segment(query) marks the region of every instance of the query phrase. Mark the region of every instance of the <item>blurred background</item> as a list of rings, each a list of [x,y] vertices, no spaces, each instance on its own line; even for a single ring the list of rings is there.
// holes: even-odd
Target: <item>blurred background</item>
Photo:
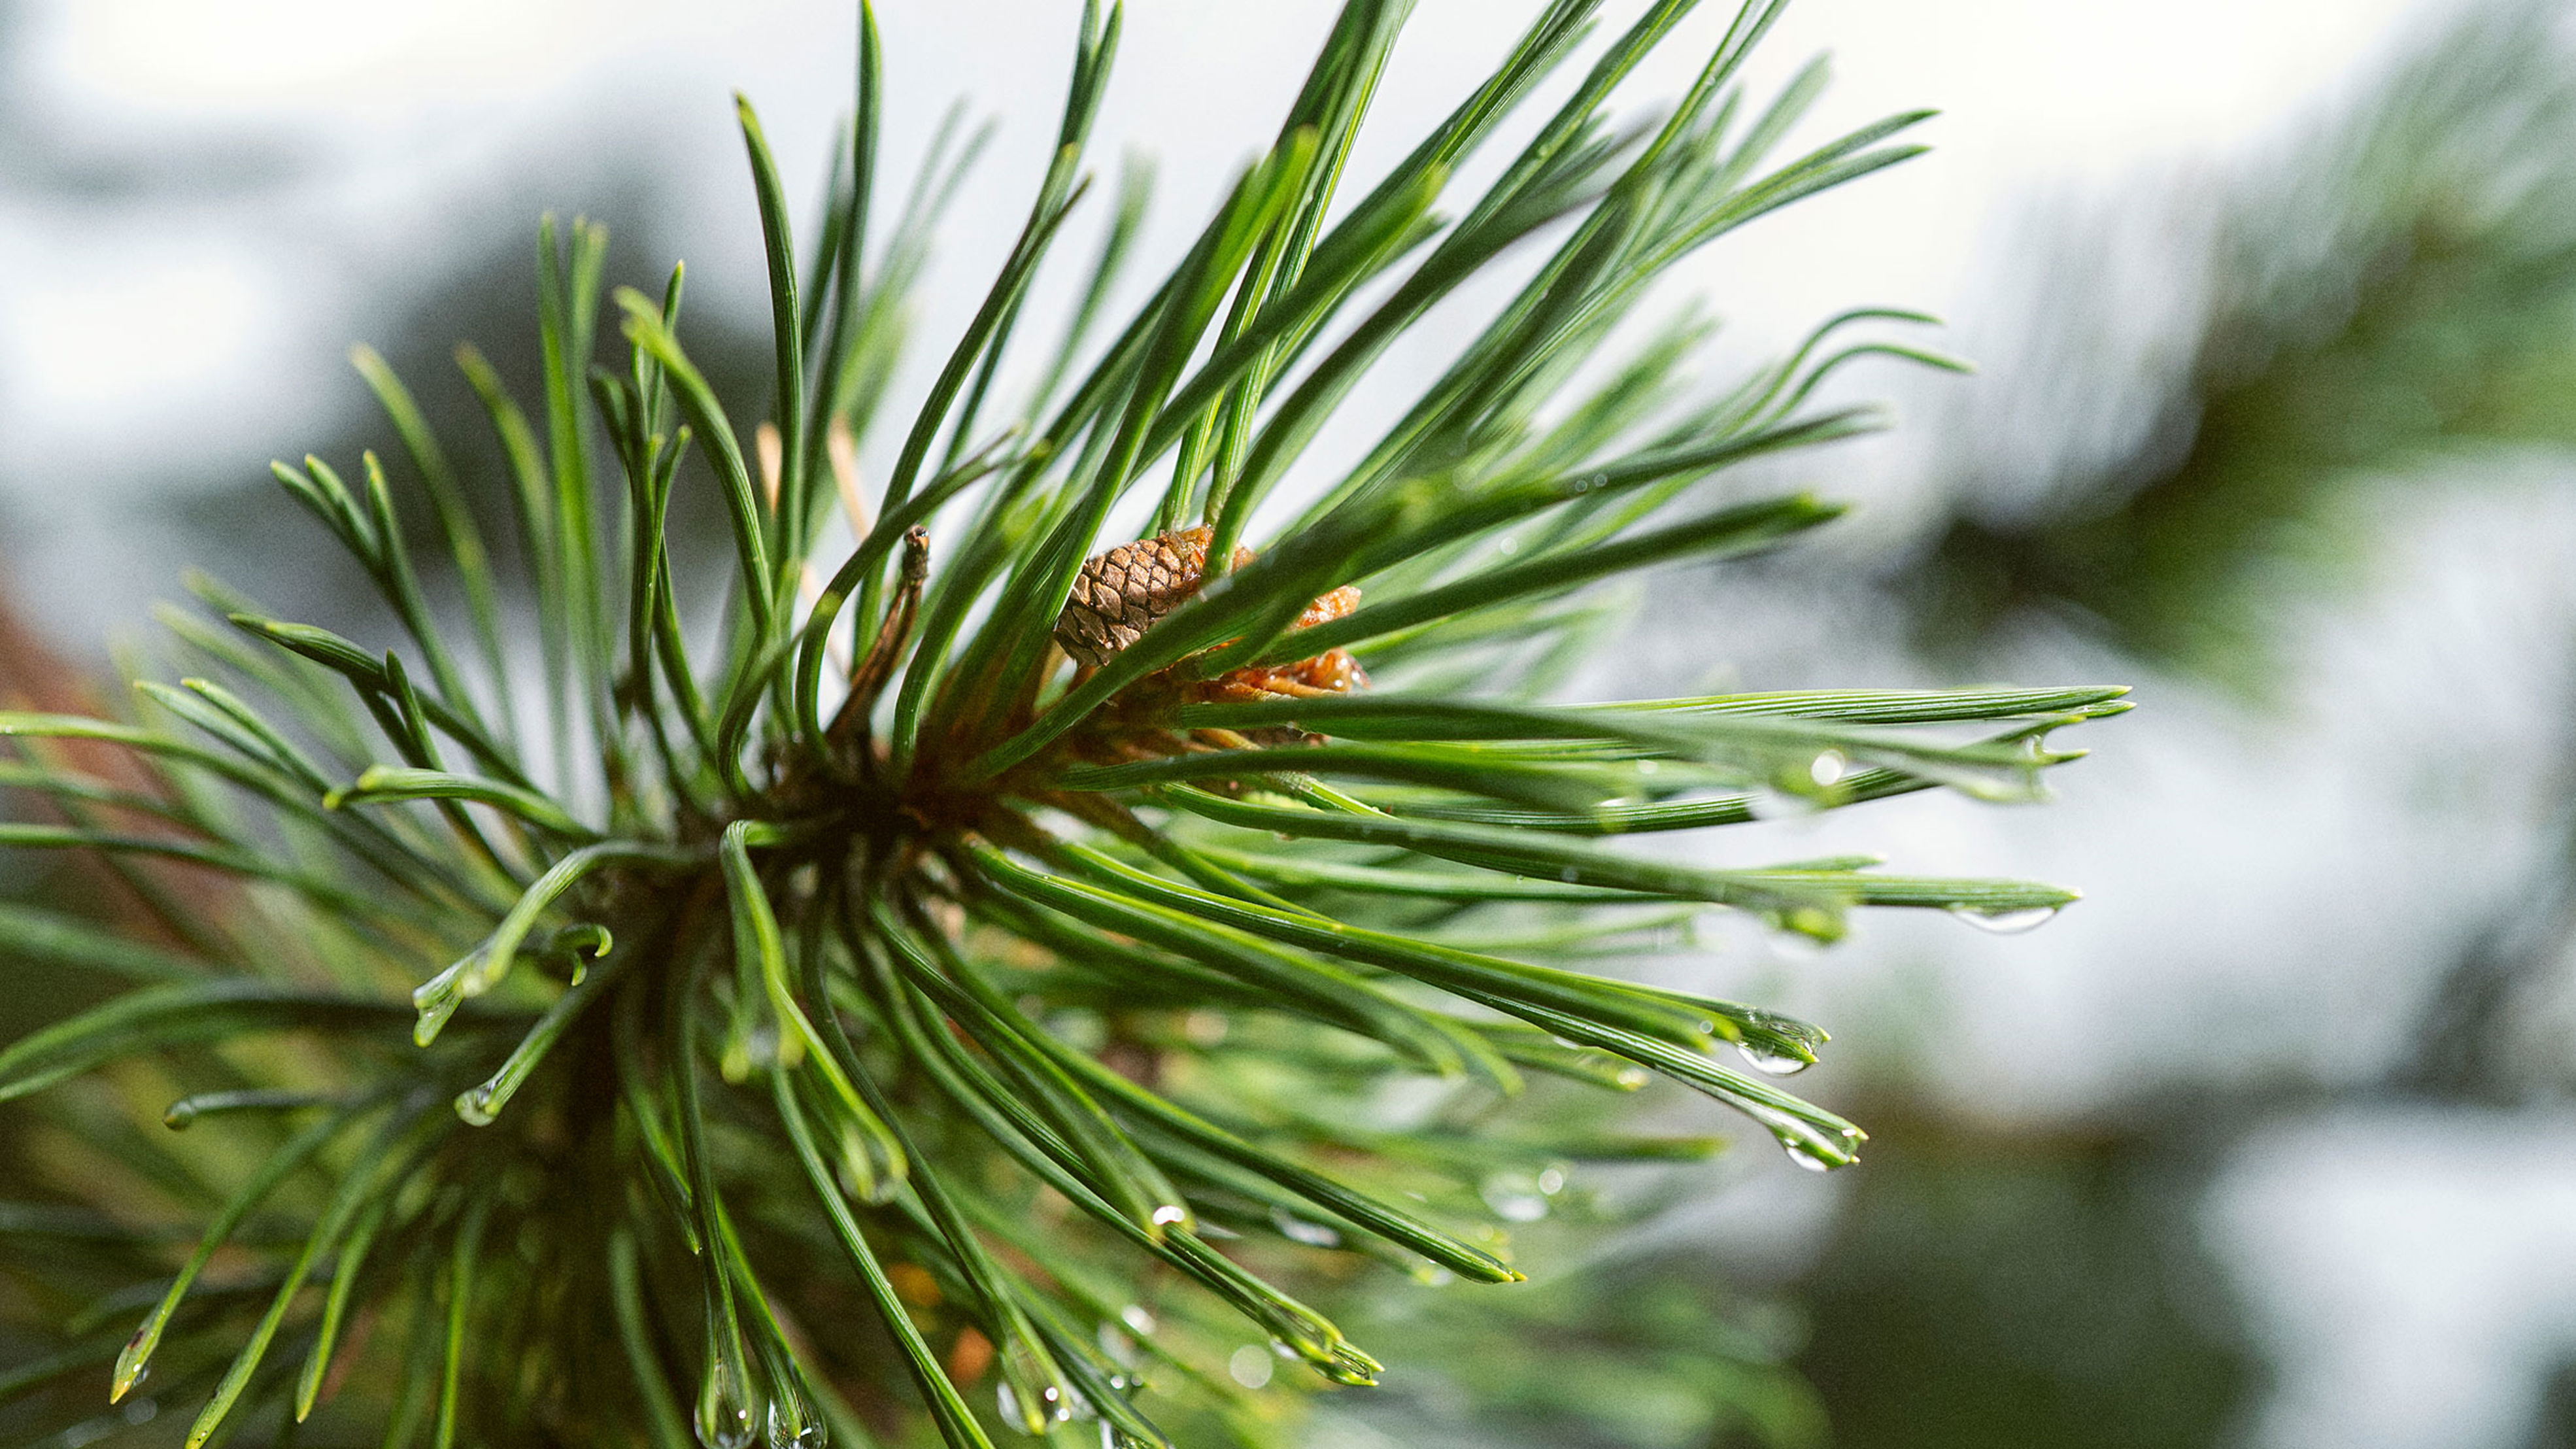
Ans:
[[[2051,808],[2008,811],[1930,795],[1738,832],[1702,848],[1731,860],[1874,849],[1903,869],[2039,876],[2089,896],[2045,929],[1998,939],[1949,922],[1873,922],[1817,958],[1714,925],[1690,977],[1824,1022],[1837,1041],[1801,1088],[1873,1129],[1865,1166],[1820,1179],[1765,1151],[1601,1190],[1589,1211],[1625,1226],[1524,1250],[1553,1269],[1508,1305],[1411,1289],[1365,1305],[1402,1369],[1382,1395],[1335,1397],[1311,1432],[1323,1445],[2018,1446],[2523,1449],[2576,1444],[2576,796],[2576,3],[2523,0],[1804,1],[1756,61],[1770,85],[1825,49],[1837,68],[1815,138],[1895,109],[1937,104],[1932,155],[1755,227],[1696,259],[1686,280],[1725,323],[1712,372],[1775,355],[1847,305],[1930,309],[1976,379],[1857,366],[1836,387],[1897,403],[1898,431],[1794,464],[1797,479],[1866,507],[1830,539],[1759,563],[1660,579],[1655,612],[1585,685],[1617,693],[2011,681],[2133,683],[2140,710],[2092,735]],[[357,584],[267,479],[270,456],[348,458],[387,440],[344,349],[371,341],[446,421],[473,409],[447,350],[469,338],[512,378],[533,372],[531,237],[541,210],[606,220],[619,282],[689,260],[694,352],[756,399],[765,294],[728,91],[752,96],[789,177],[816,177],[849,85],[852,16],[827,0],[479,0],[364,8],[307,0],[19,0],[0,6],[0,596],[0,693],[61,704],[196,562],[296,617],[348,618]],[[914,326],[935,353],[963,325],[1051,139],[1073,10],[1037,0],[889,0],[887,155],[900,174],[931,147],[952,100],[984,151],[947,212]],[[1161,178],[1146,248],[1167,257],[1288,102],[1331,15],[1326,0],[1134,0],[1098,154],[1150,153]],[[1397,147],[1485,70],[1520,23],[1485,0],[1424,0],[1379,102],[1378,141]],[[1633,94],[1675,92],[1733,10],[1713,0]],[[0,1001],[0,1040],[80,1003],[33,979]],[[1440,359],[1429,349],[1379,369],[1389,415]],[[71,890],[39,862],[5,861],[0,890]]]

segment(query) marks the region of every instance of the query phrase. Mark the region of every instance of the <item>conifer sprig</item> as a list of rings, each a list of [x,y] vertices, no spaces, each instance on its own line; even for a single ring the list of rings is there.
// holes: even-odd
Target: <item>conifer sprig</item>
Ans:
[[[1653,566],[1771,549],[1839,513],[1805,494],[1719,505],[1701,484],[1728,467],[1853,435],[1871,415],[1805,406],[1823,376],[1870,352],[1946,360],[1844,328],[1928,319],[1876,310],[1838,317],[1787,360],[1702,396],[1681,370],[1706,328],[1684,316],[1590,386],[1587,372],[1678,259],[1756,216],[1913,155],[1906,114],[1778,161],[1821,71],[1756,107],[1737,74],[1782,3],[1752,0],[1660,125],[1623,131],[1607,107],[1689,4],[1652,5],[1474,195],[1451,180],[1585,38],[1593,3],[1549,4],[1492,76],[1365,196],[1338,192],[1405,5],[1351,0],[1279,132],[1128,321],[1101,331],[1145,201],[1131,176],[1065,330],[1033,341],[1032,289],[1088,188],[1084,166],[1121,19],[1085,9],[1053,159],[1009,255],[908,419],[881,418],[930,233],[961,161],[942,143],[890,227],[877,203],[880,43],[862,7],[857,91],[816,246],[801,255],[758,118],[739,104],[769,275],[775,376],[766,421],[746,433],[689,355],[679,270],[657,296],[606,287],[602,229],[543,227],[534,412],[471,350],[458,356],[507,456],[515,539],[486,540],[413,394],[372,351],[356,354],[416,473],[279,465],[277,478],[365,568],[403,637],[381,650],[200,584],[231,632],[173,613],[174,685],[140,682],[132,721],[0,714],[58,820],[0,826],[0,844],[99,850],[124,863],[184,951],[21,906],[0,917],[23,952],[150,983],[0,1051],[0,1100],[108,1067],[181,1090],[168,1125],[229,1134],[222,1166],[122,1136],[88,1144],[99,1177],[207,1224],[175,1280],[155,1213],[107,1188],[74,1256],[11,1232],[7,1271],[82,1329],[0,1395],[107,1368],[118,1399],[153,1372],[201,1408],[191,1449],[259,1413],[337,1415],[393,1442],[816,1443],[933,1436],[957,1447],[1087,1419],[1116,1444],[1274,1437],[1228,1354],[1250,1339],[1341,1385],[1373,1382],[1381,1363],[1283,1286],[1336,1254],[1500,1285],[1521,1277],[1480,1188],[1488,1174],[1600,1148],[1547,1137],[1556,1094],[1672,1079],[1749,1117],[1806,1166],[1852,1162],[1861,1129],[1775,1082],[1813,1061],[1824,1032],[1776,1012],[1587,970],[1640,926],[1723,906],[1826,940],[1862,905],[2023,919],[2071,899],[2048,885],[1883,875],[1863,859],[1720,868],[1608,840],[1947,787],[1987,801],[2036,798],[2050,731],[2121,710],[2117,689],[1824,692],[1569,705],[1538,699],[1547,661],[1600,614],[1589,588]],[[1307,456],[1391,342],[1512,254],[1536,267],[1391,429],[1335,477]],[[1079,664],[1059,641],[1070,596],[1126,606],[1103,550],[1131,517],[1200,550],[1122,644]],[[734,553],[719,620],[695,619],[668,549],[673,494],[707,486],[723,501]],[[1535,1132],[1465,1150],[1449,1126],[1388,1127],[1372,1107],[1404,1076],[1442,1078],[1452,1106],[1526,1096]],[[64,741],[124,746],[151,767],[142,791],[84,773]],[[412,485],[434,505],[441,567],[417,563],[396,494]],[[172,891],[159,861],[220,871],[232,889]],[[894,461],[871,500],[850,461],[876,437]],[[149,1309],[122,1346],[95,1326]],[[543,685],[511,687],[530,648]]]

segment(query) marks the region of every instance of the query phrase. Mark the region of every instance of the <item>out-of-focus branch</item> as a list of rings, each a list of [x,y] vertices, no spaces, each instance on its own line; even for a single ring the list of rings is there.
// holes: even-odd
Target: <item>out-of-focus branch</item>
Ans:
[[[2070,226],[2042,275],[2034,332],[1991,393],[2011,401],[2013,418],[1970,430],[1958,515],[1905,579],[1929,604],[1923,629],[1933,641],[1966,641],[2033,611],[2080,619],[2140,655],[2253,690],[2277,675],[2265,635],[2266,604],[2332,582],[2366,554],[2373,537],[2353,486],[2474,450],[2576,441],[2576,80],[2552,5],[2509,0],[2478,7],[2286,155],[2213,192],[2125,200],[2081,241]],[[2131,310],[2169,304],[2116,281],[2141,247],[2162,259],[2197,248],[2196,313],[2170,365],[2108,355]],[[2010,449],[2043,456],[2017,479],[1994,457]]]

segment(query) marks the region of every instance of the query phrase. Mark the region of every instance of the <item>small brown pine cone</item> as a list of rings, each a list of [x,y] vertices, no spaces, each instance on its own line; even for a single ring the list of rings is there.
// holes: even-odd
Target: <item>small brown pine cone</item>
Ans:
[[[1074,584],[1053,632],[1067,654],[1086,667],[1097,668],[1134,642],[1155,622],[1199,589],[1212,530],[1203,526],[1122,545],[1089,559]],[[1347,650],[1330,649],[1314,657],[1291,662],[1238,669],[1189,686],[1189,696],[1205,701],[1234,701],[1347,692],[1366,685],[1367,677]],[[1345,585],[1313,601],[1292,627],[1302,629],[1345,616],[1358,605],[1359,589]],[[1249,739],[1260,745],[1296,745],[1313,739],[1293,726],[1250,731]],[[1237,548],[1233,564],[1239,568],[1253,559],[1252,550]]]
[[[1121,545],[1088,559],[1074,583],[1053,635],[1069,656],[1086,668],[1098,669],[1200,589],[1212,529],[1202,526]],[[1350,692],[1368,685],[1367,676],[1349,652],[1335,647],[1306,659],[1231,670],[1214,678],[1184,683],[1179,699],[1203,702],[1241,702]],[[1182,747],[1178,741],[1154,731],[1150,743],[1146,734],[1092,741],[1092,756],[1103,762],[1155,756]],[[1359,604],[1360,590],[1344,585],[1314,600],[1290,627],[1303,630],[1347,615]],[[1293,726],[1279,726],[1226,737],[1265,746],[1291,746],[1320,740]],[[1232,562],[1238,569],[1254,559],[1252,550],[1237,548]],[[1170,695],[1157,695],[1162,705],[1174,702]]]
[[[1099,668],[1117,653],[1132,645],[1152,624],[1197,592],[1202,580],[1212,530],[1204,525],[1118,546],[1088,560],[1074,582],[1053,634],[1069,656],[1086,667]],[[1232,564],[1239,568],[1254,557],[1250,549],[1236,548]]]

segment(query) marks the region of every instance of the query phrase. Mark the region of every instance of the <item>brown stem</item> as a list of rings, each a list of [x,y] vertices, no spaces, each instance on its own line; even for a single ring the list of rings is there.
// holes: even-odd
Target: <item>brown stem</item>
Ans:
[[[874,642],[851,676],[850,693],[827,731],[827,743],[839,757],[849,758],[844,749],[853,738],[863,737],[876,700],[891,677],[896,661],[910,638],[928,569],[928,542],[926,529],[916,525],[905,533],[901,575],[897,592]]]

